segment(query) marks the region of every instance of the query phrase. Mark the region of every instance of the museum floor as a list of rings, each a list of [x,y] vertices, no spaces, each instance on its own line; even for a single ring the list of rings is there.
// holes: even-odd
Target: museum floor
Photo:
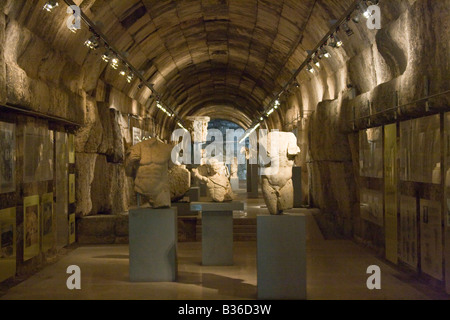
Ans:
[[[138,300],[142,299],[155,300],[224,300],[257,299],[256,264],[256,241],[234,242],[234,266],[224,267],[201,266],[201,242],[189,242],[179,243],[178,250],[179,264],[178,281],[173,283],[131,283],[128,279],[129,256],[128,245],[79,246],[69,250],[57,261],[12,288],[0,292],[0,300],[26,300],[30,299],[69,300],[87,299],[92,300]],[[308,300],[433,300],[450,299],[448,295],[433,289],[428,285],[412,276],[405,275],[354,242],[345,240],[324,240],[309,210],[301,209],[307,218],[307,290]],[[69,265],[78,265],[81,269],[81,290],[69,291],[66,286],[67,275],[66,270]],[[367,275],[366,270],[369,265],[378,265],[381,269],[381,290],[368,290],[366,286]],[[246,215],[256,215],[264,201],[259,200],[246,200]]]

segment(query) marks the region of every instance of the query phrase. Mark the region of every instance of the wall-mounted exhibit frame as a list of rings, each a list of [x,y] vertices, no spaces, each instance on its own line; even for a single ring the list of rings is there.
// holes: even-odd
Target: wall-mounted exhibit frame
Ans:
[[[38,255],[40,251],[40,206],[39,195],[34,195],[36,196],[25,197],[23,206],[24,210],[23,227],[23,260],[26,261]]]
[[[53,193],[48,193],[41,196],[41,228],[42,248],[42,252],[46,252],[54,246],[55,242],[55,235],[54,231],[55,227],[54,208],[53,199]]]
[[[0,210],[0,282],[15,276],[16,270],[16,239],[17,235],[16,230],[16,208],[15,207],[11,208]]]
[[[16,154],[16,125],[12,123],[0,122],[0,193],[7,193],[16,191],[16,178],[15,174]]]

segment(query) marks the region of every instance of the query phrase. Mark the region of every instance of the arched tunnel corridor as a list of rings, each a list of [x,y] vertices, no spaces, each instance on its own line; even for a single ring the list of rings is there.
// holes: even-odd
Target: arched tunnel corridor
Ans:
[[[119,266],[118,279],[127,282],[128,258],[120,249],[128,250],[131,235],[128,214],[157,191],[169,168],[159,167],[142,185],[150,185],[149,195],[137,190],[139,169],[127,170],[128,163],[140,145],[152,143],[175,147],[173,132],[187,133],[192,161],[197,150],[202,162],[186,163],[191,187],[177,199],[177,220],[181,281],[204,289],[177,288],[176,293],[152,287],[139,289],[139,299],[212,299],[257,298],[257,220],[270,212],[260,167],[248,160],[253,151],[260,155],[265,132],[279,131],[295,138],[298,151],[282,165],[293,167],[293,193],[285,197],[296,203],[289,208],[306,217],[308,281],[306,287],[308,299],[449,299],[450,290],[450,115],[449,22],[450,0],[121,0],[0,0],[0,299],[47,298],[27,293],[25,278],[31,277],[30,288],[41,285],[34,277],[47,270],[51,261],[78,263],[72,254],[86,260],[90,245],[96,257],[106,257]],[[185,208],[196,201],[209,201],[210,191],[195,176],[198,165],[210,166],[207,145],[213,130],[223,135],[224,158],[229,183],[242,207],[233,213],[235,269],[217,271],[189,265],[202,248],[202,213]],[[385,266],[392,281],[376,294],[366,288],[367,274],[351,267],[340,276],[351,282],[340,293],[335,282],[320,282],[325,274],[333,278],[328,268],[334,258],[346,269],[343,256],[323,256],[324,252],[354,250],[354,258],[363,265],[372,259]],[[162,146],[146,163],[150,163],[165,152]],[[81,295],[58,295],[48,297],[85,298]],[[96,292],[93,299],[111,298]],[[286,146],[287,140],[279,138],[278,146]],[[230,130],[237,133],[229,139],[225,138]],[[193,202],[192,189],[200,194]],[[281,188],[273,192],[283,199]],[[411,282],[396,283],[398,277]],[[65,271],[56,281],[67,278]],[[121,298],[127,299],[127,288]]]

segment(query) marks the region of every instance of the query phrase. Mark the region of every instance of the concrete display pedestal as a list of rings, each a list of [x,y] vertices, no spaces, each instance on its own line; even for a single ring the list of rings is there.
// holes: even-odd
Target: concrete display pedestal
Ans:
[[[208,195],[207,187],[206,184],[202,183],[200,183],[200,188],[199,186],[200,192],[200,196],[203,197],[207,197]]]
[[[200,198],[200,187],[191,187],[187,194],[188,197],[190,202],[198,202]]]
[[[171,204],[172,207],[177,208],[178,217],[179,216],[196,216],[200,213],[197,211],[191,211],[190,204],[190,202],[175,202]]]
[[[235,191],[239,190],[239,178],[230,178],[230,182],[232,190]]]
[[[301,172],[302,168],[300,167],[293,167],[292,170],[292,177],[294,192],[294,208],[300,208],[302,205],[302,191]]]
[[[177,273],[177,212],[176,208],[157,209],[147,208],[141,208],[129,211],[129,243],[130,263],[129,270],[131,282],[172,282],[176,281]]]
[[[243,202],[234,201],[232,202],[217,203],[213,202],[203,202],[191,203],[191,211],[202,211],[202,264],[208,266],[228,266],[233,265],[233,210],[243,210],[244,206]]]
[[[258,198],[259,194],[259,165],[255,164],[248,164],[247,167],[247,186],[248,198]]]
[[[303,215],[287,215],[278,216],[272,215],[257,216],[257,273],[258,299],[271,300],[306,300],[306,217]]]

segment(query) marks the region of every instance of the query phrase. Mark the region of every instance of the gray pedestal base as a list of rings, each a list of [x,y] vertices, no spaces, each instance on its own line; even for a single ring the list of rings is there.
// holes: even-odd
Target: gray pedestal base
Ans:
[[[129,269],[131,282],[171,282],[176,281],[177,273],[177,212],[176,208],[159,209],[143,208],[129,211],[129,242],[130,264]]]
[[[258,198],[259,194],[259,166],[256,164],[249,164],[247,167],[247,177],[248,181],[247,182],[247,186],[248,198]]]
[[[187,194],[188,197],[190,202],[195,202],[199,201],[200,197],[200,187],[191,187]]]
[[[200,183],[200,196],[203,197],[207,197],[208,195],[207,187],[206,184],[202,183]]]
[[[191,203],[191,210],[197,210],[202,211],[202,264],[206,266],[228,266],[233,265],[233,210],[243,210],[244,206],[243,202],[235,202],[213,203],[215,202]]]
[[[177,212],[179,217],[184,216],[196,216],[200,213],[197,211],[192,211],[189,202],[175,202],[171,204],[173,206],[171,207],[177,208]]]
[[[302,205],[302,191],[301,172],[302,168],[300,167],[293,167],[292,170],[292,177],[294,192],[294,208],[300,208]]]
[[[292,216],[288,215],[274,216],[257,216],[257,273],[258,299],[273,300],[302,300],[306,299],[306,220],[305,216]]]

